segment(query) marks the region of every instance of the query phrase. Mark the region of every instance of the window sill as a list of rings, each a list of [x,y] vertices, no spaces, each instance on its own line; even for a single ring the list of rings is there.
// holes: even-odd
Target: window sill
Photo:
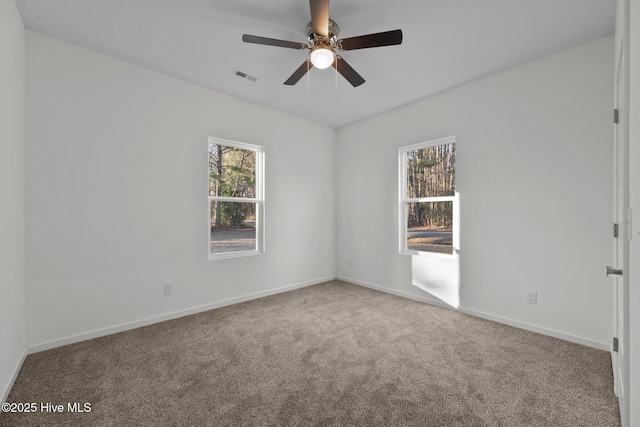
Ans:
[[[454,259],[458,258],[458,253],[455,249],[453,254],[446,254],[434,252],[429,252],[413,250],[405,250],[400,252],[401,255],[417,256],[426,257],[446,259]]]
[[[215,254],[209,254],[208,261],[211,261],[223,259],[237,258],[253,256],[260,255],[264,253],[263,251],[253,250],[248,251],[242,251],[230,252]]]

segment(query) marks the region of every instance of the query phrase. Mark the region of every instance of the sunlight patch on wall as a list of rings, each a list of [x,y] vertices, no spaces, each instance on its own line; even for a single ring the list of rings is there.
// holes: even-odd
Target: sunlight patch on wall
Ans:
[[[411,256],[412,284],[428,293],[454,308],[458,308],[460,304],[459,261],[459,256],[452,257]]]

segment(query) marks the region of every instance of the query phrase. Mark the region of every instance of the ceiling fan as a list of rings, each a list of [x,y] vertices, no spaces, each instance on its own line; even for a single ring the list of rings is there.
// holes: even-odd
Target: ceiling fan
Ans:
[[[243,42],[297,49],[310,49],[307,60],[283,83],[287,85],[295,85],[308,71],[313,66],[322,70],[332,66],[350,83],[356,87],[366,82],[341,56],[336,54],[336,50],[343,51],[394,45],[402,44],[402,33],[401,29],[341,39],[337,39],[339,32],[339,27],[329,16],[329,0],[309,0],[311,16],[311,21],[307,26],[308,43],[301,43],[264,37],[245,34],[242,37]]]

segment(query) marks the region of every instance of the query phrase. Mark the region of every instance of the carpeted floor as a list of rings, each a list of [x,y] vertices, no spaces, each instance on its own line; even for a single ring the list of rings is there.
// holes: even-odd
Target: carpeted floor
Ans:
[[[607,426],[620,426],[609,353],[337,281],[317,285],[28,356],[7,401],[37,404],[37,413],[0,414],[0,426],[302,426],[315,425],[348,426]],[[68,402],[90,403],[90,412],[68,413]],[[63,404],[64,413],[43,412],[42,403]]]

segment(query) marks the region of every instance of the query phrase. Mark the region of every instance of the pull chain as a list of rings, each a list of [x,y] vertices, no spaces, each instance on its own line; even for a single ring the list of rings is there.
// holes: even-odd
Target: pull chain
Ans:
[[[335,102],[339,101],[338,100],[338,58],[336,55],[335,72]]]
[[[310,64],[309,66],[310,61],[308,57],[307,60],[307,102],[310,102]]]

